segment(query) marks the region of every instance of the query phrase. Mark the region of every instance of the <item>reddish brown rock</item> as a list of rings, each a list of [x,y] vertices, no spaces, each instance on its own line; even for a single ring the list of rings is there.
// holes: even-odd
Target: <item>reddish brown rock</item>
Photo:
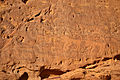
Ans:
[[[0,80],[120,80],[120,23],[120,0],[0,0]]]

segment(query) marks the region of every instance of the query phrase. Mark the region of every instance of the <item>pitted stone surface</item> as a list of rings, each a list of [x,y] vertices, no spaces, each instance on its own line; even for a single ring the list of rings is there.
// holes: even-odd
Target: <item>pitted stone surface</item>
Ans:
[[[58,80],[120,80],[120,68],[119,70],[120,64],[120,14],[120,0],[0,0],[0,80]]]

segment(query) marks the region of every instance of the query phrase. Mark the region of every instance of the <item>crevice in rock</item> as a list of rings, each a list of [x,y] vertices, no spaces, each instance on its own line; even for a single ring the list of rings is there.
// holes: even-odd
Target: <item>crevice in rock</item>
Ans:
[[[92,69],[97,67],[98,65],[97,66],[96,62],[92,62],[94,63],[84,65],[84,66],[78,68],[87,69]]]
[[[60,65],[62,64],[62,61],[61,61],[57,64]]]
[[[0,28],[0,33],[1,35],[4,34],[5,30],[4,28]]]
[[[29,22],[33,20],[34,20],[34,18],[30,18],[30,19],[25,20],[28,22]]]
[[[17,69],[25,68],[24,67],[23,65],[22,67],[18,67]]]
[[[22,73],[24,74],[17,80],[28,80],[28,76],[29,77],[27,72]]]
[[[120,60],[120,54],[116,54],[118,55],[114,56],[114,61],[115,59]]]
[[[86,75],[87,73],[88,72],[84,71],[83,74]]]
[[[46,8],[44,15],[49,14],[50,14],[51,10],[51,4],[47,10]]]
[[[92,63],[95,64],[100,62],[100,60],[96,60]]]
[[[1,1],[3,2],[5,0],[0,0]]]
[[[85,65],[81,67],[78,68],[87,69],[92,69],[97,67],[98,65],[96,64],[100,62],[100,60],[96,60],[94,61],[92,62],[94,63],[90,63]]]
[[[26,27],[26,31],[28,31],[28,27]]]
[[[78,68],[80,68],[84,69],[88,66],[92,64],[87,64],[85,65]]]
[[[63,74],[67,72],[64,72],[58,69],[43,69],[44,67],[41,69],[41,72],[39,76],[41,77],[41,79],[49,78],[51,75],[58,75],[58,76]]]
[[[2,70],[2,72],[7,73],[5,70]]]
[[[17,70],[17,73],[19,73],[19,70]]]
[[[3,20],[2,16],[1,18],[0,16],[0,22],[4,21]]]
[[[11,36],[7,36],[7,39],[11,38],[9,37]]]
[[[105,61],[112,59],[112,57],[105,57],[101,60],[100,59],[98,60],[93,61],[93,63],[90,63],[85,65],[81,67],[78,68],[88,69],[92,69],[97,67],[98,66],[97,63],[98,65],[100,61]],[[117,55],[113,58],[119,60],[120,60],[120,55]]]
[[[42,17],[40,20],[40,23],[43,23],[44,19]]]
[[[41,14],[41,10],[39,13],[34,16],[37,17]]]
[[[22,2],[26,4],[28,0],[22,0]]]
[[[112,59],[111,57],[105,57],[101,60],[104,61],[106,61]]]
[[[17,8],[20,9],[21,9],[21,7]]]

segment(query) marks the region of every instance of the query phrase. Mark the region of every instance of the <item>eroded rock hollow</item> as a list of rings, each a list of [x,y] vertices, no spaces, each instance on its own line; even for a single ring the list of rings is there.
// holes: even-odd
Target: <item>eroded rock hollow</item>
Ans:
[[[120,80],[120,0],[0,0],[0,80]]]

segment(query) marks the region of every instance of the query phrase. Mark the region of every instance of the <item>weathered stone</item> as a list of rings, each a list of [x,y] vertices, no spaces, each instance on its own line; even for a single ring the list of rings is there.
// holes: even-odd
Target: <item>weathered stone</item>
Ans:
[[[120,22],[120,0],[0,0],[0,80],[58,80],[120,80]]]

